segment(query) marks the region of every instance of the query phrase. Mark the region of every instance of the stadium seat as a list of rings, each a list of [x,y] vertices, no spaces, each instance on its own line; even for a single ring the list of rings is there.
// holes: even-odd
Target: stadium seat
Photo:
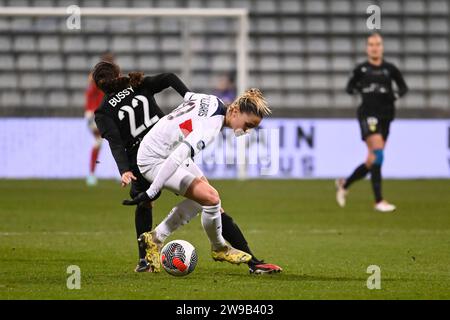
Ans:
[[[447,34],[449,31],[449,23],[448,19],[434,19],[429,22],[429,32],[433,34],[439,33],[440,34]]]
[[[310,56],[306,61],[306,68],[311,71],[317,71],[322,70],[320,71],[325,71],[330,69],[329,65],[329,61],[326,57],[314,56]]]
[[[383,26],[383,30],[388,33],[399,33],[401,30],[401,24],[399,20],[395,18],[387,17],[385,18],[384,18],[382,22]]]
[[[296,18],[285,18],[280,21],[280,31],[286,34],[297,34],[302,31],[304,31],[303,25],[301,20]]]
[[[1,72],[8,70],[14,70],[15,66],[14,56],[13,58],[11,55],[7,55],[4,54],[0,55],[0,68]]]
[[[312,33],[324,33],[327,31],[328,27],[328,20],[327,22],[325,18],[312,18],[308,17],[307,19],[306,17],[306,31]]]
[[[88,38],[86,49],[91,52],[97,52],[100,54],[108,50],[109,48],[108,44],[108,40],[104,37],[98,36],[93,36]]]
[[[329,94],[323,93],[314,93],[310,95],[308,101],[308,105],[313,108],[316,107],[321,107],[329,105],[331,102],[331,98]]]
[[[40,36],[38,40],[38,47],[40,51],[49,52],[59,52],[60,50],[60,42],[57,36]]]
[[[1,73],[0,74],[0,88],[5,89],[14,89],[18,87],[18,77],[15,73],[7,72],[3,72]],[[9,90],[5,90],[6,93]]]
[[[87,87],[88,81],[88,77],[87,73],[75,73],[77,74],[72,74],[68,79],[68,88],[73,89],[84,89]]]
[[[320,89],[325,90],[329,88],[331,83],[330,78],[326,75],[309,75],[308,78],[307,84],[307,88],[312,89]]]
[[[160,63],[159,59],[155,56],[143,55],[144,56],[139,56],[138,60],[137,58],[137,63],[136,68],[138,68],[140,70],[154,70],[159,68],[160,67]]]
[[[43,86],[46,88],[52,89],[57,88],[64,88],[66,79],[64,75],[60,73],[56,72],[49,73],[47,72],[44,77]]]
[[[69,103],[69,99],[67,93],[60,91],[51,91],[48,96],[47,101],[49,107],[58,108],[64,108],[69,106],[68,101]]]
[[[448,105],[448,95],[444,94],[434,93],[430,95],[429,104],[430,105],[436,108],[446,108]]]
[[[18,69],[27,70],[37,70],[39,67],[39,63],[38,56],[34,54],[22,54],[18,56],[17,60],[17,64]]]
[[[66,37],[63,39],[63,43],[62,48],[64,52],[69,52],[67,53],[74,52],[84,52],[85,48],[85,39],[82,38],[84,37],[78,36],[72,36],[70,37]]]
[[[281,65],[280,60],[278,57],[274,56],[269,56],[265,57],[262,57],[260,61],[260,65],[259,68],[264,71],[271,70],[269,71],[274,71],[279,70]]]
[[[305,108],[309,107],[306,103],[306,98],[304,94],[302,93],[295,92],[291,92],[284,96],[283,104],[283,106],[285,102],[287,108]]]
[[[315,38],[311,38],[306,41],[306,48],[309,53],[329,53],[329,49],[330,50],[328,46],[329,42],[325,39]]]
[[[428,88],[426,88],[430,90],[436,89],[440,89],[444,90],[448,88],[449,86],[449,79],[448,75],[430,75],[428,81]]]
[[[128,36],[114,36],[112,40],[111,47],[112,52],[118,53],[125,52],[130,52],[130,53],[135,51],[135,46],[134,39]]]
[[[301,39],[295,38],[283,38],[285,39],[281,39],[281,48],[280,50],[285,53],[299,53],[305,50],[303,41]]]
[[[42,85],[43,80],[43,76],[39,73],[24,73],[20,75],[20,80],[19,84],[21,88],[25,90],[32,89],[37,89],[41,87]]]
[[[285,58],[281,60],[282,66],[281,64],[282,70],[287,71],[291,70],[292,71],[298,71],[303,70],[305,69],[305,65],[304,60],[302,57],[298,56],[286,56]]]
[[[331,40],[331,48],[332,52],[347,53],[352,51],[353,47],[353,46],[350,39],[343,37],[338,37],[340,38],[335,38]]]
[[[409,4],[408,5],[404,7],[404,13],[409,14],[419,14],[426,11],[424,1],[420,0],[409,0],[407,4]]]
[[[434,71],[438,71],[443,70],[441,69],[448,70],[449,68],[449,62],[448,58],[444,57],[430,57],[428,61],[428,66],[429,70]]]
[[[157,46],[157,42],[154,36],[137,36],[135,40],[135,45],[134,49],[138,51],[139,52],[150,52],[154,50]]]
[[[133,30],[132,20],[128,18],[116,18],[114,19],[110,19],[107,27],[107,31],[112,33],[115,34],[120,34],[124,33],[126,34],[132,32]]]
[[[406,71],[424,71],[426,68],[425,62],[423,58],[421,57],[407,57],[405,58],[404,67]]]
[[[425,32],[426,30],[425,24],[425,20],[418,18],[406,18],[403,27],[403,31],[407,34],[412,34],[410,33],[417,34],[421,34]]]
[[[306,83],[306,80],[304,76],[300,75],[287,75],[282,78],[283,81],[283,85],[285,89],[299,89],[304,87]]]
[[[45,106],[46,102],[45,95],[43,92],[37,91],[32,91],[28,92],[25,92],[25,94],[23,100],[23,106],[28,107],[41,107]]]
[[[228,71],[233,69],[235,63],[233,58],[228,55],[224,55],[220,54],[221,55],[216,55],[212,57],[212,62],[211,66],[213,70],[222,71]]]
[[[32,36],[16,36],[14,39],[14,50],[21,52],[32,52],[36,50],[35,38]]]
[[[278,75],[274,75],[269,74],[261,76],[260,82],[261,88],[264,92],[265,89],[275,90],[278,90],[283,89],[282,80],[280,76]]]
[[[330,5],[329,10],[333,13],[346,13],[351,12],[352,8],[352,4],[350,0],[334,0],[336,1],[332,1],[328,4]]]
[[[41,68],[44,70],[49,70],[47,71],[56,70],[62,70],[64,65],[63,57],[60,55],[50,54],[46,54],[42,56],[41,63]]]
[[[387,1],[383,3],[382,8],[384,13],[394,14],[398,14],[401,12],[400,3],[399,1]],[[382,23],[384,24],[384,22]],[[384,25],[383,26],[384,29]]]
[[[276,2],[276,3],[281,13],[287,13],[291,14],[293,13],[297,13],[301,12],[301,10],[302,6],[300,1],[292,0],[285,0],[283,1]]]
[[[449,43],[447,42],[445,37],[440,37],[442,36],[438,37],[435,37],[428,39],[428,44],[429,50],[430,50],[435,53],[445,53],[449,52]]]
[[[98,19],[89,17],[82,20],[82,27],[85,32],[102,32],[109,31],[109,25],[107,20],[103,19]]]
[[[79,91],[75,91],[70,95],[68,99],[68,103],[73,107],[83,108],[85,103],[85,97],[83,92]]]
[[[162,50],[165,51],[180,51],[182,46],[182,42],[179,36],[166,36],[161,39],[161,43],[160,45]]]
[[[425,77],[422,75],[409,75],[408,78],[408,84],[409,88],[413,90],[417,89],[421,90],[425,89],[425,85],[426,81]]]
[[[431,1],[427,3],[428,8],[428,12],[434,14],[442,14],[444,15],[449,13],[449,5],[448,1],[444,0],[434,0],[436,1]]]
[[[11,30],[13,32],[30,30],[35,27],[34,26],[31,19],[29,18],[11,18],[9,26],[10,26],[9,30]]]
[[[425,39],[421,38],[415,38],[408,38],[405,42],[403,48],[404,49],[411,53],[425,53],[427,50],[428,49],[426,43],[425,44]]]
[[[274,1],[270,0],[265,0],[261,1],[258,1],[258,3],[254,8],[255,13],[272,13],[277,11],[278,4]]]
[[[71,55],[67,57],[66,56],[65,67],[69,70],[73,70],[75,71],[84,70],[88,71],[90,68],[90,64],[86,56],[84,55]]]
[[[327,9],[327,5],[326,5],[325,1],[321,0],[313,0],[315,1],[307,0],[309,1],[305,1],[304,4],[305,5],[304,9],[306,13],[325,13]]]
[[[129,54],[125,55],[117,55],[116,59],[118,64],[119,64],[124,72],[128,72],[137,70],[136,61],[133,55],[127,55]]]
[[[329,21],[328,23],[330,26],[330,30],[333,30],[333,32],[338,33],[350,33],[352,30],[352,26],[351,22],[347,19],[341,18],[332,18],[330,23]]]
[[[4,106],[5,107],[21,107],[23,106],[22,101],[22,95],[17,92],[12,92],[4,91],[1,96],[1,100],[0,107]],[[1,85],[1,80],[0,82],[0,87]]]
[[[353,100],[353,97],[347,94],[342,92],[342,87],[341,90],[337,90],[334,96],[334,104],[335,102],[337,108],[349,108],[353,107],[358,103]]]

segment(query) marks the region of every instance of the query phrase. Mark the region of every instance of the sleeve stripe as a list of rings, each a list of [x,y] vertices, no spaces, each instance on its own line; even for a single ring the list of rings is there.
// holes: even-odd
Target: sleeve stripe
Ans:
[[[185,140],[181,142],[185,144],[190,148],[191,156],[189,157],[193,158],[195,155],[195,151],[193,147],[186,141]]]

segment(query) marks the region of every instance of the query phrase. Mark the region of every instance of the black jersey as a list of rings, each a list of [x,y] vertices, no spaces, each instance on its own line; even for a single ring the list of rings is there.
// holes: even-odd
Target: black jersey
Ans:
[[[136,161],[136,153],[140,142],[144,136],[164,115],[154,99],[153,95],[169,87],[173,88],[183,97],[189,90],[179,78],[175,74],[169,73],[165,73],[154,76],[145,77],[141,85],[135,88],[130,86],[119,92],[105,95],[101,105],[95,112],[95,120],[102,137],[108,140],[112,153],[118,167],[120,174],[131,170]]]
[[[350,94],[358,92],[362,95],[362,102],[358,110],[358,116],[361,117],[373,116],[378,118],[393,119],[395,115],[395,110],[394,103],[396,99],[404,95],[409,90],[401,73],[396,66],[383,60],[382,64],[378,66],[371,64],[367,61],[357,66],[353,71],[353,73],[347,85],[346,91]],[[396,84],[399,91],[394,91],[392,85],[393,80]]]

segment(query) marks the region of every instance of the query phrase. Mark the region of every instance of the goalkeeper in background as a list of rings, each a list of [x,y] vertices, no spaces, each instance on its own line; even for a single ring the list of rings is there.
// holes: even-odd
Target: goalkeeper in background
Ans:
[[[346,198],[349,187],[356,181],[363,178],[370,172],[373,191],[375,199],[374,209],[381,212],[391,212],[396,209],[395,205],[388,202],[382,197],[382,177],[381,172],[384,156],[384,149],[389,133],[390,125],[395,116],[395,100],[407,93],[408,88],[402,75],[396,66],[383,59],[383,40],[380,34],[374,33],[367,38],[367,52],[368,60],[355,68],[346,88],[347,93],[351,94],[358,93],[362,96],[362,102],[357,111],[357,115],[360,126],[362,138],[365,142],[367,147],[367,157],[365,162],[359,165],[347,179],[340,179],[336,181],[337,192],[335,197],[340,207],[345,207]],[[393,80],[396,84],[399,91],[394,91],[392,85]]]

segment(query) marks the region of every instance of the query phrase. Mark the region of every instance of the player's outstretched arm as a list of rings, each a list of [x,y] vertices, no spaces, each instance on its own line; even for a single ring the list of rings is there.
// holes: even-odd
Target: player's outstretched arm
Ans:
[[[357,92],[359,92],[360,88],[360,82],[359,84],[360,78],[360,74],[359,69],[358,67],[353,70],[352,75],[347,84],[346,88],[346,92],[349,94],[353,94]]]
[[[178,76],[173,73],[164,73],[153,76],[144,78],[144,85],[148,87],[150,91],[151,91],[155,94],[160,92],[170,87],[177,91],[179,95],[183,98],[186,93],[190,91],[184,83]]]
[[[156,200],[159,195],[160,194],[165,182],[172,176],[181,164],[184,161],[190,156],[191,152],[191,147],[184,143],[181,143],[163,163],[149,189],[145,192],[140,193],[136,197],[131,200],[124,200],[121,204],[128,205],[135,205],[140,203],[144,201],[151,201]]]
[[[101,113],[97,110],[95,113],[95,121],[98,128],[100,132],[102,137],[108,141],[112,154],[121,175],[128,171],[130,171],[130,167],[127,154],[121,138],[120,133],[113,120],[105,114]]]
[[[403,76],[399,70],[396,66],[393,66],[393,78],[398,88],[398,94],[397,92],[398,97],[396,98],[399,98],[403,96],[407,93],[409,89],[403,77]]]

